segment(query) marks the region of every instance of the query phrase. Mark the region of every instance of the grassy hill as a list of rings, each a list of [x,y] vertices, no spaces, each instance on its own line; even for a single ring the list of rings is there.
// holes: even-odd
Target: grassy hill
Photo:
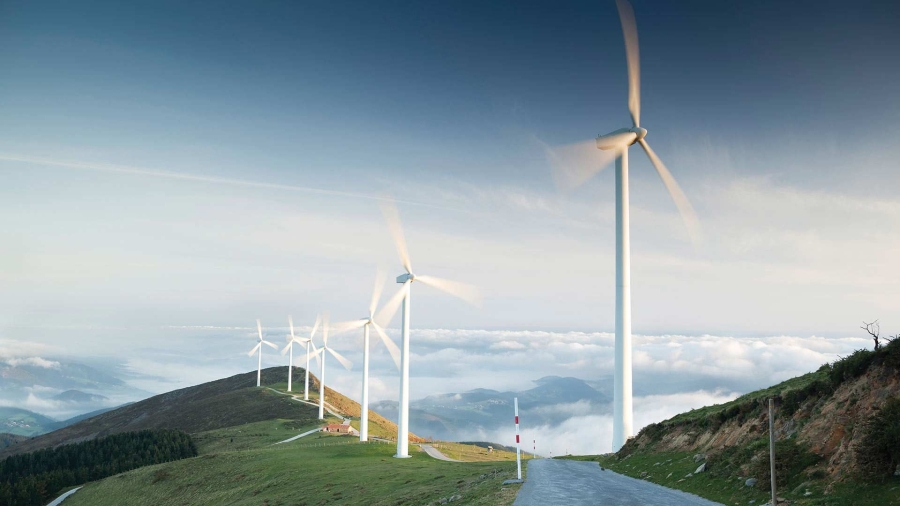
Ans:
[[[27,452],[46,447],[86,440],[122,432],[150,429],[176,429],[191,433],[271,419],[313,419],[317,413],[310,407],[265,389],[256,388],[256,371],[162,394],[97,415],[57,430],[0,450],[0,457],[15,453]],[[264,384],[272,384],[286,379],[287,367],[265,369],[262,376]]]
[[[221,429],[215,434],[201,434],[201,457],[139,469],[89,484],[65,501],[67,506],[143,505],[154,506],[173,504],[210,505],[310,505],[333,504],[356,505],[413,505],[436,504],[455,496],[454,504],[483,505],[511,505],[519,487],[503,487],[502,481],[515,476],[515,462],[452,463],[435,460],[412,447],[410,459],[392,459],[395,449],[392,444],[377,443],[361,444],[355,437],[317,434],[295,442],[272,446],[272,442],[285,436],[286,429],[300,430],[273,422],[261,422],[251,427]],[[219,438],[226,433],[249,435],[244,441]],[[210,442],[214,440],[235,446],[229,449]]]
[[[727,403],[693,410],[644,428],[616,454],[587,458],[619,472],[690,492],[727,504],[761,503],[767,501],[769,484],[767,400],[773,397],[776,407],[776,482],[780,495],[799,505],[881,505],[900,504],[900,343],[900,339],[877,351],[860,350],[819,370],[746,395]],[[755,485],[746,485],[749,479],[757,480]],[[703,463],[706,467],[699,473],[695,472]]]
[[[285,444],[275,444],[321,425],[316,406],[296,401],[286,394],[286,367],[263,370],[263,388],[255,388],[255,372],[240,375],[164,394],[85,420],[51,434],[17,443],[16,454],[24,448],[42,447],[141,428],[179,428],[190,432],[200,453],[200,457],[141,468],[90,483],[66,500],[66,505],[145,505],[190,504],[305,505],[334,503],[345,504],[436,504],[455,496],[454,504],[512,505],[518,486],[504,487],[501,481],[514,477],[516,465],[507,452],[496,451],[489,456],[483,447],[449,444],[447,450],[474,462],[454,463],[432,459],[414,445],[410,447],[411,459],[392,459],[396,447],[390,443],[359,443],[358,437],[316,433]],[[344,416],[359,417],[359,404],[328,388],[325,399]],[[373,435],[395,436],[397,426],[372,412],[370,430]],[[317,382],[312,381],[311,402],[316,403]],[[293,381],[297,384],[304,371],[299,368]]]

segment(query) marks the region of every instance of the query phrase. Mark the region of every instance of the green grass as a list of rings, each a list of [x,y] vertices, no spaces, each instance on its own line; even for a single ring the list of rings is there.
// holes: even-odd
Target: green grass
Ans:
[[[715,462],[710,462],[707,472],[687,476],[699,467],[700,463],[694,462],[692,452],[662,452],[650,454],[636,454],[619,461],[614,455],[564,457],[575,460],[596,461],[602,466],[616,472],[694,494],[727,505],[748,505],[752,499],[758,505],[767,502],[770,496],[767,491],[745,486],[746,476],[739,476],[728,473],[716,474]],[[796,506],[879,506],[900,505],[900,479],[894,479],[884,484],[872,485],[848,482],[835,484],[826,494],[821,480],[807,479],[789,489],[778,489],[778,496],[791,500]]]
[[[515,490],[501,491],[502,480],[514,477],[515,467],[513,463],[449,463],[435,460],[422,453],[414,453],[410,459],[393,459],[393,445],[373,443],[303,448],[280,445],[273,448],[208,454],[197,458],[144,468],[89,484],[66,501],[68,506],[89,505],[140,505],[156,506],[166,504],[215,505],[315,505],[332,503],[385,505],[426,504],[457,494],[462,496],[461,504],[511,504]],[[333,440],[338,437],[322,436]]]
[[[326,407],[330,406],[337,412],[342,414],[351,419],[351,426],[359,430],[360,407],[359,403],[326,386]],[[397,425],[375,412],[369,409],[369,436],[395,440],[397,433]],[[310,381],[309,402],[318,403],[319,398],[317,378],[311,375]],[[287,394],[287,381],[268,385],[271,389]],[[304,385],[294,382],[291,394],[302,398]],[[410,441],[415,442],[423,440],[410,432]]]
[[[430,443],[442,453],[450,458],[467,462],[506,461],[516,462],[516,453],[496,449],[492,452],[488,452],[488,450],[479,446],[462,444],[453,442],[440,442]]]
[[[318,420],[312,421],[269,420],[198,433],[193,436],[201,455],[229,451],[238,451],[263,448],[310,430],[321,426],[322,422]],[[296,443],[306,443],[319,434],[313,434],[300,439]],[[334,417],[328,416],[324,423],[335,423],[339,421]]]
[[[67,506],[90,505],[251,505],[286,506],[336,504],[408,505],[430,504],[457,494],[463,497],[453,504],[508,505],[514,501],[519,486],[502,486],[502,480],[515,478],[515,463],[510,461],[495,462],[450,463],[433,459],[414,446],[409,447],[412,457],[408,459],[394,459],[395,445],[379,443],[359,444],[356,437],[317,433],[283,445],[271,445],[313,427],[286,420],[274,420],[198,433],[196,437],[201,453],[200,457],[143,468],[89,484],[65,501]]]

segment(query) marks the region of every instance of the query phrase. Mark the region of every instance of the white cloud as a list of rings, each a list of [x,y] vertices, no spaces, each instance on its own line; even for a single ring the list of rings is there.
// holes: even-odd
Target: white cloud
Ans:
[[[566,405],[572,416],[559,425],[531,427],[526,416],[520,416],[520,431],[522,443],[522,449],[530,453],[536,443],[538,454],[544,456],[569,454],[600,454],[609,452],[612,444],[612,419],[611,415],[586,414],[580,408],[576,405]],[[739,394],[729,392],[700,390],[669,395],[657,395],[634,398],[634,425],[635,433],[648,424],[658,422],[688,410],[732,400]],[[509,428],[493,431],[476,431],[464,434],[460,440],[475,440],[488,441],[515,447],[515,427],[511,424]]]
[[[14,367],[25,365],[29,365],[49,369],[59,369],[61,364],[57,361],[52,361],[44,359],[40,357],[29,357],[25,358],[11,358],[6,360],[7,364]]]

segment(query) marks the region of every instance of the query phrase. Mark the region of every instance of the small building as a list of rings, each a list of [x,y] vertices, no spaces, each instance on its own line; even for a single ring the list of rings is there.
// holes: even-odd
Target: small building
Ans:
[[[350,434],[356,431],[348,424],[328,424],[321,431],[325,432],[344,434]]]

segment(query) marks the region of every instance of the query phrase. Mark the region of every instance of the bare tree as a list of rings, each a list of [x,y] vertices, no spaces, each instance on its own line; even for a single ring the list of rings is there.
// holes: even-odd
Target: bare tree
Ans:
[[[874,340],[875,345],[873,349],[877,350],[881,347],[880,340],[881,338],[880,333],[880,324],[878,320],[876,320],[870,323],[863,321],[863,326],[859,327],[866,331]]]

